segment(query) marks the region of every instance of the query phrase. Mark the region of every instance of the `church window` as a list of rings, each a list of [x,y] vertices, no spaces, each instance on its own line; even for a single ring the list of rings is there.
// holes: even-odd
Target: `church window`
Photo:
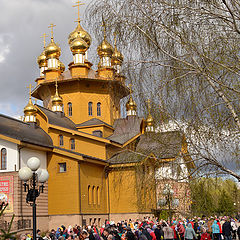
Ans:
[[[70,139],[70,144],[71,150],[75,150],[75,139]]]
[[[93,115],[92,108],[93,103],[91,102],[89,102],[88,105],[88,115],[91,116]]]
[[[2,148],[1,151],[1,170],[6,170],[7,168],[7,153],[6,148]]]
[[[68,116],[70,116],[71,118],[72,114],[72,103],[70,101],[68,104]]]
[[[99,101],[97,104],[97,116],[101,116],[101,103]]]
[[[97,205],[100,205],[100,189],[101,188],[97,187]]]
[[[59,145],[62,146],[64,145],[63,136],[64,135],[59,135]]]
[[[59,163],[59,172],[62,173],[66,172],[66,163]]]
[[[94,185],[92,189],[92,195],[93,203],[95,206],[96,202],[96,188]]]
[[[88,187],[88,204],[92,204],[92,189],[90,185]]]

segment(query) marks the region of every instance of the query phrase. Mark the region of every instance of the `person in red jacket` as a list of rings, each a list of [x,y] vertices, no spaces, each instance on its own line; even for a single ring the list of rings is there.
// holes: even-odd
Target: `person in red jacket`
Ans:
[[[210,234],[207,233],[206,228],[203,227],[203,233],[201,235],[201,239],[199,240],[211,240]]]
[[[178,239],[177,238],[177,235],[175,227],[175,225],[171,225],[172,230],[173,228],[174,234],[174,240]]]

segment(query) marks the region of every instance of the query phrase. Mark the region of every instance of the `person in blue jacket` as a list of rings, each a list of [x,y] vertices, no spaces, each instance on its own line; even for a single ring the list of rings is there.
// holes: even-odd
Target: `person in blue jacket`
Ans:
[[[222,240],[220,239],[219,238],[220,234],[220,230],[219,225],[218,225],[216,220],[215,220],[211,227],[212,228],[213,240]]]

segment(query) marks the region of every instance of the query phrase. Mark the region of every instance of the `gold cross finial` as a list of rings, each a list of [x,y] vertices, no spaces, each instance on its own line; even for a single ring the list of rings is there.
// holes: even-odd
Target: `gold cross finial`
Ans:
[[[45,49],[46,43],[46,37],[50,36],[45,33],[41,36],[39,37],[43,38],[44,47]]]
[[[56,94],[58,97],[58,89],[57,78],[55,84],[56,90]]]
[[[102,16],[102,25],[104,33],[104,39],[106,39],[106,25],[103,15]]]
[[[32,85],[30,83],[29,86],[26,88],[29,88],[29,99],[31,99],[31,93]]]
[[[148,110],[148,111],[150,115],[151,105],[151,100],[149,99],[147,99],[146,104],[147,102]]]
[[[115,43],[117,43],[117,39],[116,38],[117,34],[115,30],[114,35],[114,42],[115,48],[117,44]]]
[[[85,3],[82,3],[82,2],[78,0],[77,2],[76,0],[76,5],[73,5],[73,7],[78,7],[78,17],[77,21],[79,24],[81,20],[80,17],[80,7],[81,5],[85,5]]]
[[[57,26],[56,25],[55,26],[52,22],[48,28],[51,28],[51,41],[53,41],[53,27]]]
[[[130,96],[133,92],[132,87],[134,85],[130,84],[128,86],[130,92]]]

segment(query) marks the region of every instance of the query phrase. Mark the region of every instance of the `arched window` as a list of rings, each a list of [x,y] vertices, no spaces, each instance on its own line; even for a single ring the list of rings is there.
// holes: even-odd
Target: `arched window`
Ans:
[[[92,190],[91,192],[92,189],[90,185],[88,187],[88,204],[92,204]]]
[[[93,115],[92,111],[92,107],[93,103],[91,102],[89,102],[88,105],[88,115],[91,116]]]
[[[71,150],[75,150],[75,139],[70,139],[70,146]]]
[[[97,205],[100,205],[100,189],[101,188],[97,187]]]
[[[64,145],[63,136],[64,135],[59,135],[59,146],[63,146]]]
[[[97,116],[101,116],[101,103],[99,101],[97,104]]]
[[[68,104],[68,116],[70,116],[71,118],[72,114],[72,103],[70,101]]]
[[[94,185],[92,189],[92,195],[93,203],[95,206],[96,202],[96,188]]]
[[[1,151],[1,170],[6,170],[7,168],[7,153],[6,148],[2,148]]]

